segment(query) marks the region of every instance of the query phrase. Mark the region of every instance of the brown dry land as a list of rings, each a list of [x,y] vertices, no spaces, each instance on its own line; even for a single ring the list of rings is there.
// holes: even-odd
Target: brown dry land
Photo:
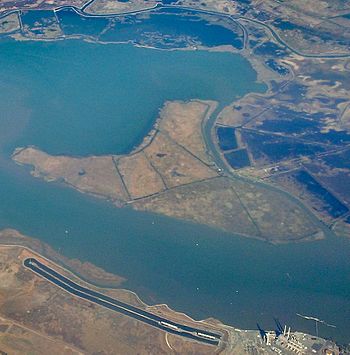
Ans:
[[[58,253],[48,245],[35,238],[30,238],[21,234],[17,231],[12,229],[0,230],[0,243],[6,245],[18,245],[29,248],[39,254],[45,254],[49,259],[58,263],[66,265],[68,267],[83,278],[99,285],[107,285],[115,287],[119,287],[125,280],[123,277],[107,272],[101,268],[100,268],[89,262],[82,262],[78,259],[70,259]]]
[[[96,0],[84,10],[88,13],[97,14],[117,14],[136,11],[153,8],[156,4],[162,1],[152,0],[147,1],[141,0],[118,1],[110,0]]]
[[[18,15],[17,13],[13,13],[0,19],[0,34],[12,33],[11,32],[21,29],[20,28],[20,24],[19,20]]]
[[[51,156],[33,147],[15,150],[13,158],[17,163],[33,165],[32,175],[49,180],[63,181],[78,190],[107,198],[119,205],[129,203],[134,209],[151,211],[219,228],[228,232],[268,240],[272,242],[283,242],[323,238],[323,234],[302,208],[278,192],[262,186],[240,180],[220,176],[207,151],[202,134],[202,125],[216,107],[216,103],[209,101],[191,101],[187,102],[168,102],[162,110],[153,130],[139,147],[127,156],[105,156],[82,158],[73,158],[62,156]]]
[[[161,130],[168,135],[168,136],[201,160],[207,163],[211,163],[205,144],[203,140],[202,131],[203,115],[209,117],[216,108],[216,103],[209,101],[203,101],[201,106],[198,101],[188,102],[184,110],[183,104],[179,102],[167,103],[161,113]],[[206,108],[203,104],[205,103],[209,104]]]
[[[228,232],[235,233],[250,237],[255,237],[276,243],[323,238],[323,234],[310,220],[303,209],[288,200],[278,192],[237,180],[222,177],[181,187],[162,194],[134,202],[133,207],[140,210],[152,211],[174,217],[189,220],[206,225],[218,227]]]
[[[264,0],[253,0],[249,2],[245,2],[222,0],[209,0],[205,1],[187,0],[179,0],[176,4],[180,6],[184,6],[202,10],[214,11],[219,13],[230,14],[242,14],[246,18],[261,22],[269,26],[286,43],[294,49],[305,54],[317,54],[321,53],[334,54],[349,54],[350,24],[350,19],[348,15],[350,12],[350,5],[349,1],[336,0],[300,0],[286,1]]]
[[[337,236],[350,238],[350,226],[349,219],[346,221],[339,220],[334,226],[333,229]]]
[[[347,44],[350,37],[349,26],[350,20],[342,16],[350,12],[350,5],[348,1],[334,0],[325,0],[321,1],[317,0],[298,0],[291,2],[277,2],[273,0],[254,0],[252,9],[247,13],[248,17],[256,18],[257,14],[261,14],[265,15],[264,23],[272,27],[285,42],[293,48],[305,54],[331,53],[345,53],[349,54],[349,47]],[[288,25],[283,26],[284,22]]]
[[[230,14],[236,14],[237,12],[237,3],[233,1],[225,0],[208,0],[204,1],[188,0],[179,0],[177,3],[178,5],[183,6],[195,8],[204,10],[213,11]]]
[[[175,102],[166,104],[156,124],[156,129],[145,140],[137,150],[126,156],[105,156],[82,158],[74,158],[62,156],[51,156],[34,148],[18,149],[14,154],[14,159],[19,163],[32,165],[34,169],[32,175],[49,180],[61,180],[83,192],[87,192],[114,200],[124,202],[148,196],[169,188],[217,176],[216,170],[209,164],[205,146],[200,132],[202,121],[208,117],[216,103],[208,102],[192,101],[188,103]],[[186,135],[182,126],[186,117],[189,119],[185,125]],[[169,133],[171,128],[176,126],[176,131]]]
[[[12,10],[27,9],[53,9],[62,6],[75,6],[79,8],[86,4],[90,0],[2,0],[0,3],[0,13],[6,11]]]
[[[83,281],[70,272],[54,263],[51,258],[74,269],[77,261],[72,261],[57,254],[48,246],[38,240],[25,236],[14,230],[2,230],[0,234],[0,351],[9,354],[52,354],[56,355],[67,354],[126,354],[228,354],[275,354],[273,350],[262,342],[257,331],[244,331],[225,325],[214,319],[195,321],[184,314],[173,311],[165,305],[146,306],[134,293],[126,290],[98,288]],[[34,257],[63,275],[84,286],[110,296],[121,301],[164,317],[170,320],[198,328],[210,330],[224,334],[219,346],[204,345],[160,330],[71,295],[25,268],[22,263],[27,257]],[[95,281],[100,282],[104,279],[112,279],[112,275],[93,265],[84,265],[86,279],[97,275]],[[50,260],[41,256],[41,252],[49,256]],[[118,276],[113,275],[118,280]]]
[[[117,313],[92,304],[85,300],[74,297],[23,267],[22,263],[25,258],[34,256],[46,264],[79,283],[107,294],[120,300],[129,303],[174,320],[198,327],[224,331],[217,322],[195,322],[183,314],[176,313],[165,306],[148,307],[139,300],[136,295],[126,290],[98,289],[78,279],[74,275],[25,248],[18,246],[8,246],[0,245],[0,350],[10,354],[34,353],[39,354],[156,354],[214,354],[223,352],[223,344],[218,347],[205,345],[170,334]],[[0,242],[8,241],[11,236],[16,240],[20,238],[27,240],[28,238],[10,230],[0,233]]]
[[[80,191],[102,196],[107,196],[112,199],[119,199],[124,200],[126,197],[120,178],[116,173],[112,156],[100,157],[74,158],[61,156],[57,157],[53,157],[45,153],[33,148],[29,148],[19,151],[16,156],[17,161],[33,165],[36,169],[32,172],[34,176],[45,178],[47,181],[64,179],[65,183],[75,187]]]

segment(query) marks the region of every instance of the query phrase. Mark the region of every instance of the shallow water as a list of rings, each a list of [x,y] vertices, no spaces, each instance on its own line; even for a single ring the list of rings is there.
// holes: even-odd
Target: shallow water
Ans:
[[[15,110],[25,110],[30,112],[30,119],[24,127],[20,138],[11,144],[12,146],[33,144],[52,154],[87,155],[92,154],[125,153],[141,141],[145,134],[151,129],[159,110],[166,100],[186,100],[191,98],[210,99],[226,103],[252,89],[257,90],[263,86],[256,83],[254,73],[242,57],[226,53],[211,53],[203,51],[163,51],[132,47],[131,45],[101,45],[79,41],[60,41],[47,43],[39,42],[0,42],[0,90],[5,93],[12,89],[15,97],[10,108],[15,129],[22,129],[16,120],[21,119]],[[7,94],[4,101],[0,104],[8,105]]]

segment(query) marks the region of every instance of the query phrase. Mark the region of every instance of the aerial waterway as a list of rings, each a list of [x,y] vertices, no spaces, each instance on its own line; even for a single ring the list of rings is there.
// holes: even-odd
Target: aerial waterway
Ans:
[[[121,286],[136,292],[146,304],[164,303],[197,319],[212,317],[241,328],[256,328],[256,322],[266,328],[273,327],[275,317],[297,329],[312,333],[315,327],[295,314],[313,315],[334,325],[338,328],[320,328],[320,336],[329,336],[341,341],[349,341],[350,318],[346,313],[350,308],[350,267],[348,261],[350,240],[331,238],[317,242],[289,245],[272,245],[197,225],[149,213],[137,212],[129,208],[118,209],[108,202],[85,195],[56,183],[47,183],[31,177],[26,168],[14,165],[10,156],[16,146],[33,144],[50,153],[82,156],[111,153],[118,154],[126,153],[144,137],[152,126],[165,100],[213,99],[225,104],[251,91],[263,91],[265,87],[256,82],[256,74],[247,61],[237,54],[200,51],[160,51],[123,45],[87,43],[80,40],[52,42],[21,42],[2,40],[0,44],[0,194],[2,202],[0,208],[0,228],[10,227],[46,242],[65,256],[91,262],[110,272],[123,276],[127,281]]]

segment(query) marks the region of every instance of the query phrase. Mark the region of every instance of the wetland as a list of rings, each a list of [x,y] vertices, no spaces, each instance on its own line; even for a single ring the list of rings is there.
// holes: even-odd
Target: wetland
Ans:
[[[124,277],[122,287],[133,290],[147,303],[165,303],[198,319],[211,316],[242,328],[255,328],[257,322],[273,328],[273,316],[299,329],[312,332],[314,327],[297,318],[295,313],[311,313],[338,325],[337,329],[321,329],[319,335],[332,336],[342,341],[348,341],[349,318],[343,311],[349,309],[349,267],[348,262],[349,240],[332,237],[310,243],[278,245],[242,238],[237,234],[262,234],[266,239],[279,228],[283,231],[287,220],[278,215],[285,200],[278,194],[241,180],[234,181],[236,189],[230,189],[233,180],[218,176],[198,188],[181,187],[170,192],[171,207],[175,201],[180,208],[166,213],[161,195],[139,203],[139,210],[155,211],[160,213],[142,212],[129,207],[117,208],[107,201],[66,188],[60,182],[64,181],[64,173],[52,179],[49,172],[38,174],[55,181],[49,183],[32,177],[27,169],[14,163],[10,157],[16,147],[34,146],[52,157],[73,157],[77,160],[116,156],[126,161],[128,153],[141,144],[154,126],[166,102],[181,102],[184,106],[193,100],[215,101],[220,105],[226,105],[250,92],[263,92],[266,88],[257,81],[256,73],[243,57],[230,53],[199,51],[161,51],[124,45],[88,43],[80,40],[51,42],[2,40],[0,44],[1,125],[6,128],[1,131],[0,189],[3,202],[0,212],[0,228],[10,227],[46,242],[65,256],[93,263],[107,271]],[[206,210],[203,206],[217,200],[217,195],[209,195],[213,190],[225,197],[227,189],[233,197],[224,202],[213,219],[222,220],[220,212],[234,209],[233,201],[241,200],[259,222],[258,226],[247,219],[247,228],[241,233],[231,227],[243,224],[233,223],[223,230],[203,225],[203,220],[189,219],[177,212],[184,207],[189,211]],[[182,178],[182,172],[172,170],[165,183],[171,184]],[[302,223],[303,228],[319,227],[318,220],[310,218],[309,223]],[[271,228],[269,215],[276,213],[279,224]],[[131,187],[131,197],[139,198],[143,192]],[[263,201],[263,212],[255,206],[257,197]],[[82,167],[74,175],[84,176],[89,169]],[[149,152],[157,160],[164,151]],[[129,161],[120,169],[131,170],[133,164]],[[239,221],[244,213],[240,210],[234,217]],[[152,188],[165,182],[152,180]],[[181,219],[165,217],[164,213]],[[132,176],[127,182],[133,187]],[[186,142],[176,142],[186,147]]]

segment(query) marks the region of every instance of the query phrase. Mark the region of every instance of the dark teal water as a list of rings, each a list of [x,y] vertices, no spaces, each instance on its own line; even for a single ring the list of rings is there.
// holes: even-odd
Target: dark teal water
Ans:
[[[146,16],[142,14],[111,16],[99,16],[95,17],[83,16],[70,6],[58,11],[23,11],[21,15],[21,21],[23,25],[29,27],[33,33],[40,35],[44,34],[43,28],[49,24],[55,23],[66,36],[87,36],[103,42],[130,42],[141,45],[155,46],[159,48],[186,48],[189,43],[211,47],[223,45],[231,45],[238,50],[243,48],[243,31],[233,20],[223,20],[214,15],[199,16],[195,11],[183,10],[172,8],[163,8],[152,11],[148,11]]]
[[[320,327],[320,335],[334,337],[341,341],[349,341],[350,317],[350,269],[349,260],[350,242],[344,239],[331,239],[312,243],[276,246],[223,233],[209,228],[151,214],[116,208],[106,202],[89,197],[54,183],[47,183],[31,178],[25,168],[16,166],[8,159],[12,148],[18,144],[34,144],[52,153],[86,154],[125,151],[138,142],[151,126],[159,108],[166,99],[212,98],[225,102],[250,90],[262,89],[255,82],[255,73],[244,59],[230,54],[195,52],[165,52],[118,45],[102,46],[82,42],[30,43],[1,42],[0,47],[0,149],[0,228],[11,227],[43,240],[67,256],[87,260],[128,279],[123,287],[136,291],[144,300],[151,303],[164,302],[197,318],[213,316],[241,328],[271,327],[274,316],[298,329],[314,332],[313,324],[296,317],[297,312],[318,317],[336,325],[337,329]]]

